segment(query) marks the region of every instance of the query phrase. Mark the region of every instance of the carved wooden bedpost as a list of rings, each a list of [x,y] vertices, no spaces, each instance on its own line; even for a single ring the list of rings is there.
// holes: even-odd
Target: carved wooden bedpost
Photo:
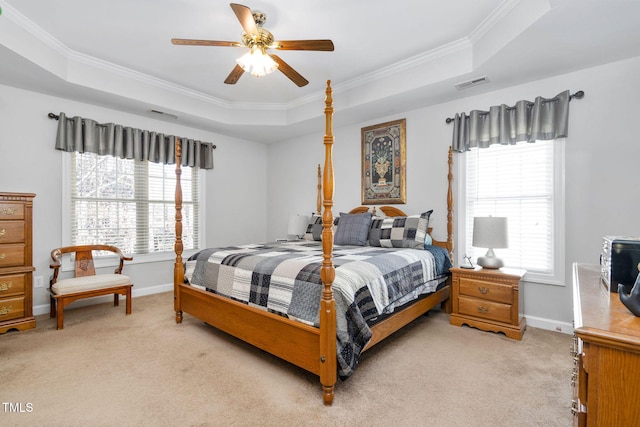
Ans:
[[[334,140],[333,133],[333,104],[331,83],[328,79],[327,84],[325,103],[326,128],[324,137],[325,153],[323,192],[323,203],[324,207],[322,240],[323,254],[323,260],[320,274],[323,286],[319,317],[320,325],[320,381],[323,387],[323,399],[325,405],[331,405],[333,401],[337,372],[336,343],[336,325],[335,302],[332,287],[335,276],[335,268],[332,262],[333,238],[333,215],[332,211],[334,191],[334,175],[332,153]]]
[[[175,200],[175,206],[176,210],[175,217],[175,243],[174,248],[176,255],[174,267],[174,309],[176,313],[176,323],[182,323],[182,311],[180,299],[179,285],[184,281],[184,266],[182,258],[183,249],[182,234],[182,205],[181,172],[181,140],[176,137],[175,148],[175,157],[176,167],[175,171],[176,177]]]
[[[448,181],[447,204],[447,240],[451,262],[455,263],[453,255],[454,250],[453,231],[453,194],[452,189],[453,173],[452,169],[453,163],[453,151],[450,145],[448,152]]]
[[[317,173],[318,180],[317,189],[317,208],[316,213],[319,215],[323,214],[322,213],[322,193],[321,195],[322,187],[322,177],[321,168],[320,164],[318,164]]]

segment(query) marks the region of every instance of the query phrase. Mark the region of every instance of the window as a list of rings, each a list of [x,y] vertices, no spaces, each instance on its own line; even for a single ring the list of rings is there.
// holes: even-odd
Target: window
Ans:
[[[116,246],[128,254],[148,254],[172,251],[175,239],[175,166],[85,153],[72,152],[71,156],[70,175],[70,216],[70,236],[72,245],[102,243]],[[199,182],[197,169],[183,166],[181,178],[183,193],[182,225],[184,250],[199,248]]]
[[[507,146],[495,144],[487,148],[471,150],[465,154],[465,188],[462,193],[466,199],[464,205],[464,253],[474,259],[485,254],[487,248],[472,247],[473,217],[478,216],[504,216],[508,218],[509,248],[496,250],[497,257],[502,258],[506,267],[527,269],[527,280],[540,282],[563,283],[564,241],[563,236],[563,202],[564,198],[562,169],[564,149],[564,140],[550,141],[524,142]]]

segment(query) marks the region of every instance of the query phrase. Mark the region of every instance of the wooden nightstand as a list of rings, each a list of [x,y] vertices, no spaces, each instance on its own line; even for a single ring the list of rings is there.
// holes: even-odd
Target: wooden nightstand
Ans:
[[[526,271],[504,268],[497,270],[477,268],[473,269],[456,268],[451,268],[453,286],[452,295],[453,306],[450,321],[451,325],[461,326],[465,324],[485,331],[502,332],[508,337],[519,340],[521,339],[526,326],[524,317],[520,317],[519,310],[520,297],[519,292],[519,284]]]

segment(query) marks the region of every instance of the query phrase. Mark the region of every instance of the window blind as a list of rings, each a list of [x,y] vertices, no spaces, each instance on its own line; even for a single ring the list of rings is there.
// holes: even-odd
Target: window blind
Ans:
[[[504,216],[508,218],[508,235],[509,247],[505,249],[496,249],[496,255],[504,260],[506,267],[527,269],[531,273],[554,274],[554,141],[538,141],[534,143],[521,142],[515,145],[503,145],[495,144],[487,148],[470,150],[467,154],[466,165],[466,253],[473,258],[484,255],[487,249],[472,247],[473,218],[477,216]]]
[[[175,166],[87,153],[72,152],[71,173],[71,240],[73,245],[97,243],[115,245],[128,254],[143,254],[172,251],[175,240]],[[183,243],[185,250],[198,248],[199,207],[198,174],[195,168],[183,167],[181,178],[183,193]]]

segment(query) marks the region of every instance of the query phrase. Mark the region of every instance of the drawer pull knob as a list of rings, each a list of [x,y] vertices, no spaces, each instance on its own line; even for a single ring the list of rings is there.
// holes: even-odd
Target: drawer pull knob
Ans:
[[[0,210],[0,213],[4,215],[10,216],[15,214],[16,213],[16,209],[10,208],[4,208]]]
[[[488,313],[489,311],[488,307],[480,306],[476,309],[481,313]]]
[[[6,256],[6,254],[4,253],[0,253],[0,260],[4,259]]]
[[[6,282],[4,283],[0,283],[0,291],[5,291],[9,290],[12,286],[12,282]]]
[[[12,306],[7,306],[9,307],[4,307],[0,308],[0,316],[5,315],[12,311]]]
[[[1,229],[0,232],[0,236],[4,236],[6,233],[6,229]]]
[[[488,294],[489,292],[489,288],[480,286],[478,286],[478,289],[481,294]]]

